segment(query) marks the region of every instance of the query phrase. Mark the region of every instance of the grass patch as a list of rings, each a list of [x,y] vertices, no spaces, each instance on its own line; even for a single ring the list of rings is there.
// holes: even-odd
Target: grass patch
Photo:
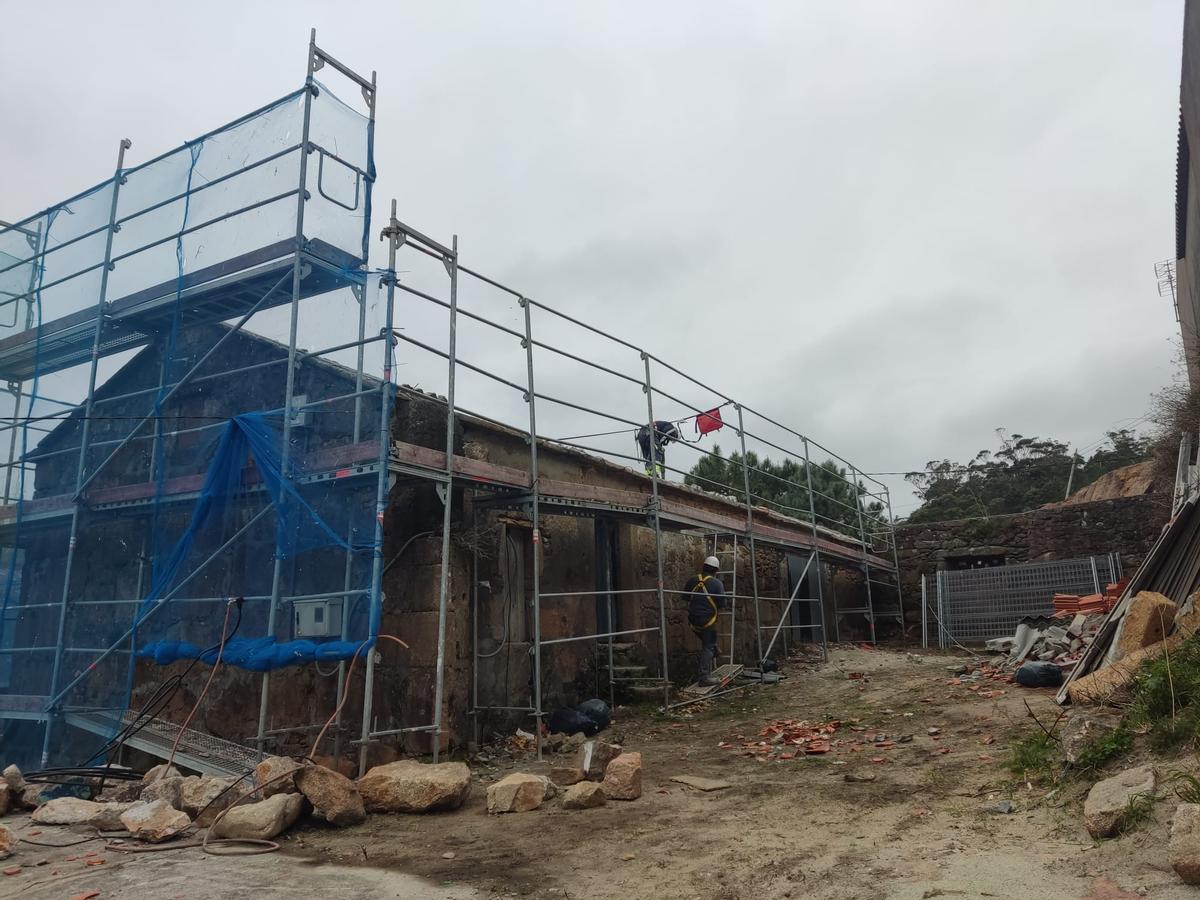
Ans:
[[[1130,797],[1121,820],[1119,832],[1124,833],[1135,830],[1151,818],[1154,806],[1158,798],[1151,792],[1140,792]]]
[[[1123,720],[1113,732],[1100,738],[1088,745],[1079,753],[1073,766],[1073,770],[1080,774],[1090,774],[1101,768],[1111,760],[1123,755],[1131,749],[1133,744],[1133,732]]]
[[[1193,637],[1171,652],[1146,662],[1138,672],[1133,682],[1132,697],[1126,720],[1132,727],[1149,729],[1151,745],[1156,749],[1168,750],[1196,737],[1200,729],[1200,641]]]
[[[1058,743],[1043,731],[1039,730],[1013,743],[1007,765],[1010,771],[1024,780],[1037,781],[1053,778],[1059,751]]]
[[[1182,802],[1194,804],[1200,803],[1200,780],[1194,775],[1184,772],[1176,772],[1171,777],[1176,795]]]

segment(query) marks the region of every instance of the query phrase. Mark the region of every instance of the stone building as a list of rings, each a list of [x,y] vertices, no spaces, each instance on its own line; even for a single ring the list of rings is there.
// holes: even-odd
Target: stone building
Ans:
[[[659,690],[663,677],[684,684],[694,677],[698,645],[685,620],[685,597],[666,595],[666,673],[661,664],[655,533],[649,526],[650,480],[643,474],[559,444],[539,442],[542,562],[541,580],[542,702],[545,709],[608,693],[609,641],[571,638],[612,632],[624,691]],[[532,706],[532,525],[523,509],[530,482],[528,434],[465,413],[456,417],[452,534],[444,657],[444,744],[533,724],[516,708]],[[437,665],[442,506],[437,484],[422,473],[445,470],[446,404],[435,396],[401,387],[391,417],[391,487],[383,523],[385,536],[381,633],[401,638],[409,649],[380,645],[375,666],[373,729],[399,732],[432,720]],[[96,399],[141,395],[141,401],[115,400],[92,422],[90,470],[116,446],[116,456],[90,488],[88,516],[155,497],[156,526],[173,534],[186,528],[212,453],[201,428],[167,428],[160,440],[120,441],[164,377],[160,345],[154,343],[137,354],[96,391]],[[862,546],[846,536],[760,508],[754,511],[755,569],[744,540],[727,559],[743,594],[755,583],[760,603],[739,601],[723,626],[723,652],[753,666],[791,594],[826,598],[825,619],[833,620],[835,605],[860,606]],[[27,536],[16,568],[22,606],[45,609],[45,615],[27,614],[3,638],[9,646],[35,643],[33,632],[48,628],[62,591],[62,534],[53,531],[56,514],[71,506],[83,418],[78,412],[64,419],[26,458],[35,473],[33,499],[0,512],[0,527],[22,515]],[[229,335],[207,362],[207,371],[155,411],[165,423],[181,418],[215,422],[278,406],[284,395],[285,346],[240,330]],[[378,457],[379,439],[356,429],[356,371],[301,353],[296,370],[296,395],[334,399],[292,429],[299,450],[339,476]],[[745,506],[678,483],[660,483],[665,588],[679,591],[719,535],[746,534]],[[72,579],[82,585],[80,597],[144,597],[152,567],[145,541],[147,510],[128,520],[81,526]],[[302,750],[310,734],[287,729],[324,721],[337,704],[337,666],[293,665],[270,675],[269,749]],[[256,734],[260,672],[225,664],[194,727],[241,744]],[[219,598],[231,583],[260,599],[268,595],[275,534],[250,532],[230,557],[206,569],[198,594]],[[332,550],[322,563],[285,568],[289,596],[329,590],[329,574],[350,565]],[[188,663],[136,659],[131,708],[141,707],[165,679],[181,672]],[[185,369],[214,347],[224,325],[182,329],[172,358]],[[348,527],[338,508],[370,509],[374,496],[348,479],[346,492],[325,505],[337,529]],[[191,709],[199,686],[187,682],[159,716],[178,723]],[[379,755],[429,748],[425,736],[409,734],[371,749]],[[174,614],[202,619],[210,633],[220,625],[221,603],[208,603]],[[363,692],[356,682],[348,692],[343,722],[360,719]],[[246,631],[265,634],[262,607],[246,603]],[[73,625],[63,637],[68,646],[104,644]],[[787,625],[816,624],[812,606],[794,606]],[[772,652],[785,652],[790,639],[814,639],[816,629],[787,631]],[[14,740],[35,722],[5,720],[5,737]],[[822,563],[796,584],[815,545]],[[346,725],[342,752],[351,758],[357,729]],[[290,638],[291,616],[281,614],[276,629],[281,641]],[[122,606],[112,605],[105,627],[119,630]],[[891,560],[867,555],[875,571],[892,571]],[[10,692],[21,695],[22,671],[10,671]],[[97,676],[91,701],[102,707],[104,678]],[[164,460],[158,479],[151,479],[155,452]],[[345,616],[361,616],[363,610],[349,603]]]

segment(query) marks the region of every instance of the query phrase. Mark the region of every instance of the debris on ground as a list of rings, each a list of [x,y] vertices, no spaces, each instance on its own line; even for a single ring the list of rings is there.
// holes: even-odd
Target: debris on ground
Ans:
[[[699,777],[700,776],[677,775],[671,777],[670,782],[677,783],[702,791],[707,792],[717,791],[727,789],[733,786],[731,782],[721,780]]]
[[[814,724],[807,721],[781,719],[771,721],[761,729],[759,736],[766,740],[746,741],[743,735],[735,735],[733,741],[721,741],[717,747],[734,750],[744,756],[753,756],[765,760],[771,758],[792,759],[799,755],[828,753],[834,747],[831,738],[841,726],[841,722],[835,721]]]

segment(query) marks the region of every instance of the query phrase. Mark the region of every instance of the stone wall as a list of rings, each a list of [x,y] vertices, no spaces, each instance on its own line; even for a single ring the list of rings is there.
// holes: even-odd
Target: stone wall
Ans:
[[[1052,508],[1044,508],[1016,515],[897,526],[896,531],[898,558],[909,623],[919,620],[920,576],[933,574],[955,557],[994,555],[1003,556],[1007,564],[1117,553],[1125,574],[1132,574],[1159,535],[1169,516],[1171,497],[1160,493]]]

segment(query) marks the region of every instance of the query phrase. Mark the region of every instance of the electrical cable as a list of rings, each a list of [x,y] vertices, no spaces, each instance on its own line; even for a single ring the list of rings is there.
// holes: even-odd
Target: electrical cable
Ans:
[[[101,747],[87,758],[89,762],[101,758],[107,759],[113,752],[148,725],[151,720],[168,705],[180,688],[187,676],[206,654],[219,650],[236,635],[241,625],[243,598],[229,602],[236,604],[237,616],[233,628],[226,637],[223,629],[221,641],[204,651],[189,663],[182,672],[172,676],[162,682],[130,723],[121,729]],[[28,773],[25,778],[33,783],[66,783],[61,781],[52,781],[44,777],[69,772],[75,777],[86,777],[101,778],[101,790],[104,780],[131,780],[134,774],[126,770],[112,770],[109,763],[102,766],[91,766],[85,764],[68,769],[51,769]],[[224,622],[228,623],[228,605]]]
[[[171,768],[180,743],[190,723],[202,704],[220,665],[224,650],[228,639],[226,632],[228,625],[230,612],[235,605],[240,609],[244,598],[240,597],[228,600],[222,624],[220,640],[216,658],[211,668],[209,676],[200,694],[188,715],[180,727],[172,746],[166,765],[162,768],[160,778]]]

